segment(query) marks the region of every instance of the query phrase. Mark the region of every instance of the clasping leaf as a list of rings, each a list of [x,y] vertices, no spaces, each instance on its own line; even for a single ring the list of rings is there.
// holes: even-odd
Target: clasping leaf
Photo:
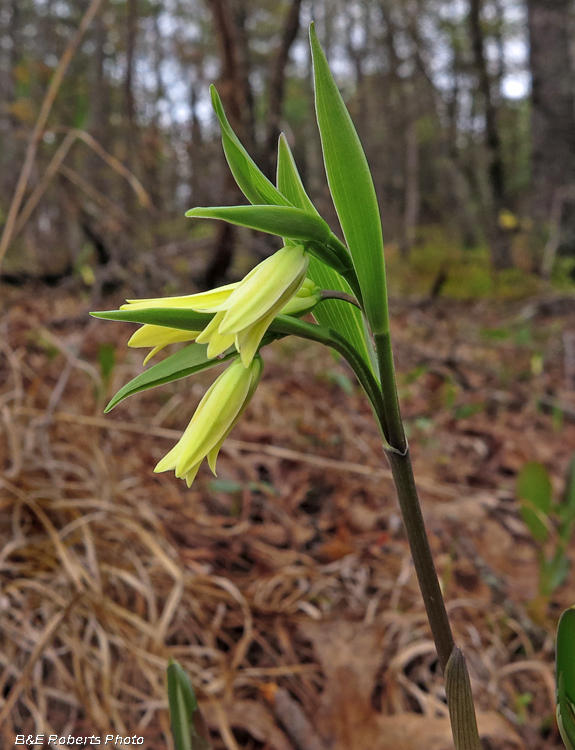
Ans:
[[[352,257],[361,288],[366,314],[374,334],[387,333],[389,326],[381,223],[375,190],[369,167],[355,128],[334,80],[312,23],[310,30],[310,37],[314,69],[316,115],[320,133],[328,184],[346,241]]]

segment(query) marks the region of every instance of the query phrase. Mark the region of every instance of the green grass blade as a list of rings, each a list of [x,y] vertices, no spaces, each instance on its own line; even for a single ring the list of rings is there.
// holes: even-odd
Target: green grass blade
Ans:
[[[352,257],[363,295],[366,314],[374,333],[387,333],[389,328],[386,292],[386,284],[381,223],[374,185],[364,152],[352,121],[334,80],[312,23],[310,33],[314,72],[316,116],[320,132],[325,166],[329,187],[345,238]]]
[[[570,750],[575,749],[575,653],[575,607],[564,611],[560,619],[557,632],[556,653],[557,697],[557,720],[561,735],[565,745]]]
[[[137,393],[177,380],[218,365],[238,355],[235,349],[230,349],[222,358],[208,359],[206,355],[207,345],[193,343],[163,360],[136,377],[119,390],[106,407],[105,413],[109,412],[119,403],[126,398]]]
[[[191,681],[181,666],[175,660],[170,660],[167,670],[168,696],[172,734],[176,750],[209,750],[210,744],[206,737],[207,732],[198,705]]]
[[[209,218],[224,220],[234,224],[296,240],[305,241],[315,241],[326,245],[331,237],[331,230],[325,221],[320,217],[291,206],[263,205],[253,205],[251,206],[212,207],[197,207],[186,212],[186,217]]]
[[[229,167],[239,187],[251,204],[289,205],[285,198],[260,170],[244,148],[232,129],[227,119],[219,96],[213,84],[210,89],[213,106],[221,128],[223,147]]]
[[[551,508],[552,492],[551,482],[547,471],[542,464],[535,462],[529,462],[521,470],[517,479],[517,495],[520,501],[520,511],[522,518],[537,541],[544,542],[548,535],[548,525],[547,520]]]
[[[367,362],[371,363],[371,359],[360,312],[357,308],[338,300],[326,300],[317,305],[313,312],[314,317],[323,326],[334,329],[348,340]],[[312,214],[319,215],[313,204],[307,195],[287,141],[282,133],[279,140],[277,178],[279,191],[295,206]],[[347,283],[336,271],[312,256],[308,269],[308,274],[320,288],[342,291],[349,294],[351,290]]]
[[[214,316],[211,314],[199,313],[189,309],[177,308],[150,308],[135,310],[118,310],[89,313],[94,317],[103,319],[154,325],[192,331],[202,331]]]

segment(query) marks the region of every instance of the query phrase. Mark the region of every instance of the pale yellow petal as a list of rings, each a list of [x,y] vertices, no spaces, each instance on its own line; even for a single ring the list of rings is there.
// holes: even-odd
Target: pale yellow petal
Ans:
[[[214,358],[227,350],[234,342],[234,335],[221,335],[218,331],[219,326],[223,320],[224,312],[215,315],[214,317],[202,332],[197,336],[196,340],[199,344],[208,343],[207,354],[208,358]]]
[[[152,349],[146,356],[143,361],[143,365],[146,365],[151,358],[152,358],[164,348],[165,348],[165,345],[160,345],[162,346],[157,346]]]
[[[181,439],[158,463],[154,469],[155,474],[170,470],[174,470],[176,468],[181,452]]]
[[[183,476],[177,478],[184,478],[188,488],[190,488],[196,476],[201,465],[201,461],[200,461],[188,470]]]
[[[291,295],[295,294],[304,281],[309,259],[302,246],[283,248],[254,269],[255,273],[242,281],[226,302],[227,311],[219,329],[220,333],[236,333],[267,315],[281,298],[283,306],[287,300],[284,295],[286,288],[290,288]]]
[[[164,346],[172,343],[176,343],[194,340],[199,332],[154,325],[149,324],[145,324],[132,335],[128,342],[128,346],[134,348],[145,347]]]
[[[251,377],[250,371],[238,360],[231,365],[215,382],[203,398],[181,440],[182,446],[180,457],[176,469],[178,475],[183,475],[196,463],[206,456],[213,447],[219,443],[229,429],[243,405],[250,387]]]
[[[262,339],[275,316],[275,310],[269,315],[253,325],[237,333],[235,340],[236,348],[240,354],[244,366],[248,367],[251,363],[257,351]]]
[[[218,332],[219,327],[224,317],[224,313],[217,313],[212,319],[204,329],[196,338],[197,343],[204,344],[209,342],[213,334]]]
[[[120,307],[121,310],[127,309],[131,310],[159,308],[185,308],[195,310],[203,309],[207,306],[217,305],[226,300],[238,285],[238,281],[212,290],[191,295],[177,296],[171,297],[127,300],[125,304]]]

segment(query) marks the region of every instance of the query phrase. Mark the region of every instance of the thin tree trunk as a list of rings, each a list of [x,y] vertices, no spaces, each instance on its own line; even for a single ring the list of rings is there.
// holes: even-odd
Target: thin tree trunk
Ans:
[[[286,68],[291,48],[297,36],[300,26],[300,12],[302,0],[291,0],[290,6],[284,21],[281,36],[281,40],[273,61],[268,89],[268,108],[266,128],[266,138],[262,162],[263,171],[272,180],[275,169],[275,156],[279,135],[285,91]]]
[[[109,98],[106,85],[106,80],[104,68],[105,60],[105,46],[107,39],[107,33],[106,26],[101,13],[94,19],[93,36],[95,49],[92,59],[92,68],[90,78],[90,93],[89,132],[102,147],[108,150],[106,126],[109,115]],[[91,150],[86,159],[90,179],[99,192],[108,193],[103,177],[103,163],[101,158]]]
[[[534,223],[534,239],[540,247],[544,243],[553,207],[559,193],[575,182],[575,95],[574,74],[569,47],[569,0],[528,0],[528,23],[530,39],[530,64],[532,76],[532,183],[531,206]],[[571,213],[570,222],[575,227],[575,209]]]
[[[255,143],[255,128],[253,96],[249,80],[249,50],[245,26],[246,14],[243,0],[210,0],[209,5],[213,14],[214,24],[221,60],[221,72],[218,89],[232,127],[247,149],[252,151]],[[225,280],[233,261],[235,240],[237,232],[234,226],[219,222],[211,260],[205,272],[204,284],[208,289]],[[242,201],[242,195],[228,171],[223,191],[222,204],[232,204]]]
[[[419,148],[415,116],[411,113],[407,125],[405,137],[405,195],[403,235],[400,250],[403,257],[407,258],[415,240],[420,202],[419,175]]]
[[[126,70],[124,82],[124,97],[126,128],[125,132],[126,164],[129,170],[134,172],[136,128],[135,108],[133,88],[135,48],[137,32],[138,14],[138,0],[127,0],[126,59]],[[134,207],[134,198],[130,186],[126,184],[125,199],[126,207],[128,211]]]
[[[497,112],[493,99],[488,69],[483,34],[481,27],[481,0],[470,0],[470,10],[469,15],[470,33],[479,86],[483,101],[485,121],[485,143],[488,154],[489,201],[491,205],[487,207],[486,217],[487,232],[493,266],[497,269],[512,268],[513,262],[509,235],[499,226],[499,214],[505,206],[505,183],[502,147],[497,118]]]

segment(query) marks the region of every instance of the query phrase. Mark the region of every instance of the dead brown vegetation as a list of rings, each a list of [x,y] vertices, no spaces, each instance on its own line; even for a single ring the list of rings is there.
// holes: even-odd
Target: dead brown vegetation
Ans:
[[[201,376],[133,397],[105,417],[101,409],[113,391],[141,370],[141,353],[124,348],[131,326],[90,320],[78,299],[58,291],[3,291],[0,345],[0,577],[1,730],[6,748],[18,733],[141,734],[150,748],[171,747],[164,678],[168,656],[175,656],[191,675],[218,748],[374,748],[451,747],[443,689],[392,486],[368,406],[344,365],[314,345],[288,339],[266,350],[264,378],[248,412],[221,453],[218,482],[203,468],[191,491],[172,476],[153,474],[152,469],[186,424],[212,375]],[[533,622],[527,606],[537,593],[536,549],[518,515],[513,495],[514,473],[529,459],[545,462],[558,488],[575,442],[573,381],[562,332],[575,323],[573,311],[529,316],[522,305],[503,309],[491,303],[438,302],[425,310],[403,303],[394,310],[395,346],[403,404],[432,543],[457,641],[465,647],[485,741],[493,748],[560,748],[553,722],[553,628],[560,609],[575,600],[573,577],[557,592],[545,621]],[[109,384],[103,378],[97,355],[102,343],[115,346],[117,361]],[[484,334],[507,325],[530,333],[496,340]]]

